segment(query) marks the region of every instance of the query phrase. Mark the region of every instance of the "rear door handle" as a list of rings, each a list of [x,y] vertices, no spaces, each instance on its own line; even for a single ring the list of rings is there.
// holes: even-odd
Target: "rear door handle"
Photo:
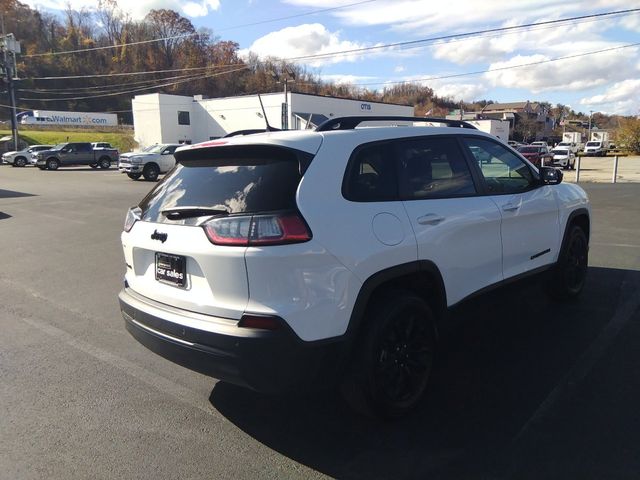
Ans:
[[[521,203],[515,204],[511,203],[507,203],[502,206],[503,211],[515,211],[519,209],[521,205]]]
[[[418,218],[417,222],[422,225],[436,225],[445,220],[445,217],[443,217],[433,213],[429,214],[427,214]]]

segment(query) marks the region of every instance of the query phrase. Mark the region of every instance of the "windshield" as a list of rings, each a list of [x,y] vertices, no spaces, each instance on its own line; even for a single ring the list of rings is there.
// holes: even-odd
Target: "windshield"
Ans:
[[[553,153],[556,155],[560,155],[565,156],[569,154],[569,152],[568,150],[560,149],[558,150],[553,150]]]
[[[52,150],[60,150],[68,144],[66,143],[60,143],[62,144],[58,144],[53,147]]]
[[[567,146],[567,147],[571,145],[571,143],[567,142],[562,142],[557,145],[559,146]]]
[[[600,146],[600,142],[589,142],[585,145],[588,147],[596,147]]]
[[[160,152],[164,149],[165,145],[160,144],[156,144],[156,145],[149,146],[142,150],[143,152],[152,153],[162,153]]]

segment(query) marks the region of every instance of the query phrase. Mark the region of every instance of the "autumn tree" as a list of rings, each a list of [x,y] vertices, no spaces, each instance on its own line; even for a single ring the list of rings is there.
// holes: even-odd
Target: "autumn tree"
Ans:
[[[177,66],[178,53],[182,45],[191,40],[196,34],[196,30],[190,21],[172,10],[165,9],[151,10],[145,19],[153,39],[162,39],[153,43],[151,48],[159,53],[161,57],[158,62],[163,68],[171,68]]]
[[[628,118],[620,119],[620,126],[616,132],[616,141],[618,142],[618,146],[623,148],[632,153],[639,154],[640,152],[640,118]]]

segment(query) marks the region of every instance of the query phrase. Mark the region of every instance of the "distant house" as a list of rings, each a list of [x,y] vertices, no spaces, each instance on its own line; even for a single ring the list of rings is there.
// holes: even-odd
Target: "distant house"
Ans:
[[[493,119],[509,121],[511,132],[517,124],[519,119],[523,118],[527,118],[544,124],[540,130],[539,137],[546,137],[550,136],[555,125],[555,119],[549,116],[549,112],[541,103],[526,101],[521,102],[501,103],[493,103],[487,105],[479,111],[473,112],[463,112],[460,116],[460,109],[450,113],[446,118],[467,120],[484,119]]]

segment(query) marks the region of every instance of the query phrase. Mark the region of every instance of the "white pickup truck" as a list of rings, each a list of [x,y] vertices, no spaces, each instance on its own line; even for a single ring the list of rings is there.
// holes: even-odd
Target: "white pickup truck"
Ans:
[[[157,181],[159,174],[166,173],[175,166],[174,151],[182,145],[178,144],[156,144],[137,152],[130,152],[122,154],[119,161],[118,168],[121,173],[126,173],[132,180],[137,180],[142,176],[148,181]]]

